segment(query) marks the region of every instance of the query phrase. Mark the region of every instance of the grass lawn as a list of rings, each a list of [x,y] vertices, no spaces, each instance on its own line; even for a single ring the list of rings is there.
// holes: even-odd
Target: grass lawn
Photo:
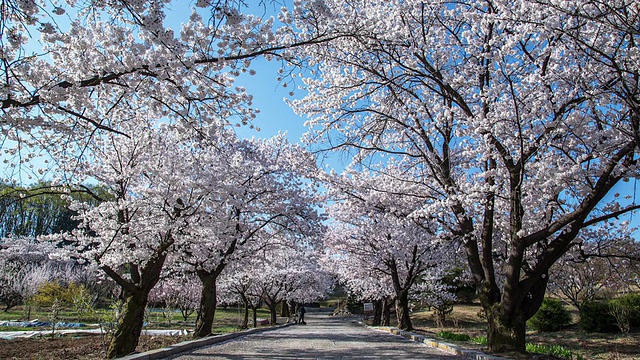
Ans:
[[[146,325],[145,329],[193,329],[197,315],[193,313],[185,320],[179,310],[148,309],[145,320]],[[215,316],[213,333],[226,333],[239,330],[244,314],[244,309],[226,307],[228,308],[217,308]],[[107,319],[113,319],[113,310],[109,309],[98,309],[93,316],[79,316],[76,312],[69,310],[60,311],[55,322],[76,323],[81,323],[86,324],[88,328],[97,328],[99,323],[103,322]],[[15,307],[6,312],[0,311],[0,321],[31,321],[37,319],[38,321],[49,322],[51,313],[49,309],[32,308],[29,319],[27,319],[27,310],[23,307]],[[11,331],[42,330],[49,329],[49,327],[32,327],[0,326],[0,331]],[[269,313],[268,309],[258,309],[257,314],[258,318],[269,319]],[[253,324],[250,312],[249,327]]]

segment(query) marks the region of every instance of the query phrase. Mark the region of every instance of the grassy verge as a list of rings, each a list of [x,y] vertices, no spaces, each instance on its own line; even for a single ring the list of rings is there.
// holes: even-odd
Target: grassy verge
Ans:
[[[169,311],[164,309],[148,309],[145,319],[145,329],[193,329],[195,322],[196,314],[191,314],[186,321],[179,311],[173,310]],[[238,331],[243,319],[244,313],[242,309],[226,307],[216,309],[213,333],[226,333]],[[82,323],[88,325],[83,329],[98,328],[100,323],[104,323],[106,319],[113,319],[113,310],[109,309],[97,309],[91,317],[79,317],[74,311],[61,311],[56,318],[56,322],[75,323]],[[13,308],[6,312],[0,312],[0,322],[5,321],[32,321],[36,319],[49,322],[50,309],[32,308],[28,320],[26,315],[27,311],[22,307]],[[19,326],[0,326],[0,331],[16,331],[49,330],[50,326],[17,327]],[[269,318],[269,311],[266,309],[258,309],[257,314],[257,318]],[[250,316],[249,322],[249,326],[252,325]]]

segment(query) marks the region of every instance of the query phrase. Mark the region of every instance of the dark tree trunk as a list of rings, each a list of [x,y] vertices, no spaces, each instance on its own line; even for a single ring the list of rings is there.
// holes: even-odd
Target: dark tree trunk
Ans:
[[[270,324],[273,325],[277,324],[277,303],[274,301],[270,301],[269,300],[268,305],[270,312]]]
[[[385,326],[390,326],[391,320],[391,310],[394,303],[393,299],[389,298],[386,298],[383,303],[382,321],[382,325]]]
[[[208,336],[212,333],[212,327],[217,303],[216,282],[219,272],[210,272],[198,271],[198,275],[202,283],[202,290],[200,302],[200,306],[198,312],[193,336],[196,338],[200,338]]]
[[[253,327],[256,328],[257,326],[257,306],[252,306],[252,315]]]
[[[147,295],[142,292],[137,292],[139,293],[126,295],[122,309],[122,312],[118,321],[116,330],[110,342],[106,356],[108,359],[125,356],[135,351],[138,344],[144,321],[144,315],[147,302]]]
[[[403,330],[408,330],[406,331],[412,330],[412,325],[410,317],[409,305],[408,296],[408,291],[402,291],[398,296],[396,303],[396,311],[398,322],[397,327]]]
[[[380,300],[375,300],[373,301],[374,309],[372,324],[374,326],[380,326],[382,322],[382,317],[384,302],[382,299],[378,299]]]
[[[247,298],[245,294],[241,294],[241,296],[243,303],[244,313],[243,320],[241,325],[241,329],[246,329],[248,328],[249,308],[249,303]]]
[[[107,265],[100,268],[110,277],[119,284],[122,290],[123,305],[121,315],[118,321],[116,330],[107,350],[106,354],[107,358],[123,357],[135,351],[139,340],[144,320],[144,314],[148,299],[149,293],[159,280],[162,269],[167,255],[166,250],[173,242],[170,234],[167,234],[165,243],[147,263],[143,269],[134,264],[128,264],[131,280],[125,279]]]
[[[390,271],[392,281],[396,297],[396,312],[398,323],[398,328],[405,330],[413,330],[410,317],[408,296],[409,290],[415,281],[417,276],[421,271],[421,261],[419,260],[418,249],[417,245],[413,245],[411,262],[406,264],[408,268],[405,275],[401,279],[396,260],[392,258],[386,262],[387,266]]]
[[[287,319],[290,315],[290,309],[287,301],[284,301],[282,302],[281,317],[287,317]]]
[[[488,326],[487,339],[488,339],[489,351],[498,353],[503,352],[525,352],[526,321],[532,317],[539,309],[544,298],[548,281],[548,276],[544,274],[528,288],[528,291],[516,292],[513,294],[506,294],[501,297],[499,302],[497,301],[492,305],[486,302],[487,296],[480,299],[484,299],[483,306],[487,315]],[[525,285],[521,281],[520,286]]]
[[[524,314],[520,312],[514,316],[506,316],[502,313],[500,305],[495,307],[487,312],[488,330],[487,336],[490,352],[494,353],[513,352],[513,351],[525,353],[525,328],[526,320]]]

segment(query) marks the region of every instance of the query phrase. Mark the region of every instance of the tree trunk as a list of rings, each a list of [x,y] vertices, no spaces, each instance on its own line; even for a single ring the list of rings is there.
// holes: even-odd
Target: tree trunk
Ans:
[[[244,315],[243,320],[241,325],[241,329],[246,329],[248,328],[249,308],[249,303],[246,296],[247,295],[241,294],[242,299],[243,303],[244,311]]]
[[[516,352],[525,353],[526,317],[520,312],[514,316],[505,316],[501,311],[501,307],[498,305],[487,311],[488,330],[487,339],[488,337],[489,352],[495,353],[512,352]]]
[[[253,327],[256,328],[257,326],[257,306],[252,306],[252,313]]]
[[[270,312],[270,324],[273,325],[277,324],[277,309],[276,307],[277,305],[278,304],[273,301],[269,301],[268,305]]]
[[[244,313],[242,327],[240,328],[244,329],[248,329],[249,310],[249,309],[248,305],[245,305],[244,309]]]
[[[382,321],[382,315],[384,303],[382,299],[373,300],[374,310],[372,322],[372,326],[380,326]]]
[[[394,303],[394,302],[391,298],[386,298],[383,303],[382,321],[382,325],[385,326],[390,326],[391,320],[391,309]]]
[[[281,317],[287,317],[287,319],[290,315],[290,307],[289,309],[288,301],[284,301],[282,302]]]
[[[398,296],[396,303],[396,311],[398,322],[397,328],[408,331],[412,330],[412,325],[410,317],[408,295],[408,291],[402,291]]]
[[[217,303],[216,292],[216,283],[218,272],[210,272],[198,271],[198,275],[202,283],[202,290],[200,302],[200,307],[198,311],[195,327],[194,336],[196,338],[200,338],[208,336],[212,333],[212,327]]]
[[[106,356],[108,359],[125,356],[135,351],[137,346],[143,325],[144,319],[144,315],[147,302],[147,296],[143,291],[133,294],[129,293],[125,299],[115,332],[110,342]]]

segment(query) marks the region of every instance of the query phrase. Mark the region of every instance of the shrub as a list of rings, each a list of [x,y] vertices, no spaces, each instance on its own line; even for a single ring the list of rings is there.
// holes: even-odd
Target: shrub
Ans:
[[[620,298],[624,302],[629,304],[632,309],[630,321],[631,321],[631,325],[635,327],[640,326],[640,293],[635,293],[631,294],[628,294]]]
[[[54,281],[52,282],[47,282],[40,286],[36,294],[32,300],[35,305],[42,307],[50,307],[54,305],[60,305],[66,307],[72,305],[74,302],[74,298],[76,294],[84,289],[83,286],[73,283],[72,283],[65,287],[58,282]]]
[[[627,295],[614,299],[609,302],[609,311],[616,321],[616,323],[621,332],[628,333],[632,327],[638,326],[640,322],[640,294],[627,294]]]
[[[590,301],[582,304],[580,308],[580,315],[579,328],[584,331],[589,332],[616,332],[618,329],[615,317],[611,315],[609,305],[607,301]]]
[[[437,334],[437,336],[438,336],[445,339],[457,341],[470,341],[471,339],[470,335],[464,334],[459,334],[453,333],[446,331],[442,331]]]
[[[533,317],[529,320],[528,325],[535,330],[544,332],[549,331],[556,331],[560,330],[571,323],[571,316],[560,300],[556,299],[545,298],[540,308]]]

